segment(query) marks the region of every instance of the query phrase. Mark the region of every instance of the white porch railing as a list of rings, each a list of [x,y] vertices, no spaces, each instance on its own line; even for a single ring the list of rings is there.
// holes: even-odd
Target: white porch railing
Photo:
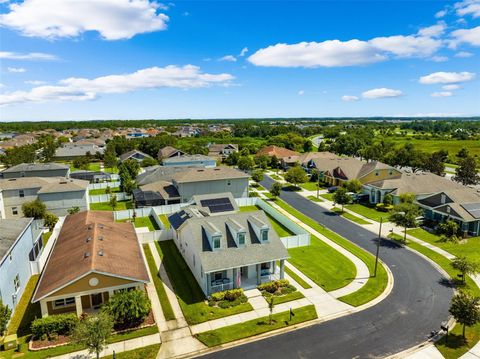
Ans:
[[[230,281],[227,283],[223,283],[219,284],[211,285],[211,293],[219,292],[233,289],[233,283],[234,282]]]

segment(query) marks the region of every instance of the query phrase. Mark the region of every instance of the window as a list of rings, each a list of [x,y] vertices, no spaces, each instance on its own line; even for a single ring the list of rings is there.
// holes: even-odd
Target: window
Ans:
[[[25,198],[24,190],[19,190],[19,197],[23,198],[24,196]]]
[[[269,241],[268,240],[268,230],[263,230],[261,233],[261,238],[263,242]]]
[[[193,255],[193,266],[195,267],[196,266],[195,255]]]
[[[18,208],[16,207],[12,207],[12,214],[14,215],[18,215]]]
[[[60,308],[64,307],[73,306],[75,305],[75,299],[74,297],[71,297],[67,298],[55,300],[53,303],[54,305],[54,308]]]
[[[245,243],[245,233],[238,233],[238,244],[240,245],[244,245]]]
[[[213,248],[215,249],[219,249],[220,247],[220,237],[217,236],[212,238],[213,242]]]
[[[229,179],[227,182],[228,187],[229,186],[231,185],[231,181]]]
[[[270,269],[270,262],[265,262],[267,263],[261,263],[261,269],[264,270]]]
[[[215,281],[220,280],[224,279],[223,278],[223,273],[221,272],[215,272],[213,275],[213,277]]]
[[[20,283],[19,274],[17,274],[14,279],[14,289],[16,293],[20,287]]]
[[[379,170],[376,170],[375,173],[376,176],[379,176],[380,172]]]
[[[12,250],[9,254],[9,258],[10,262],[13,260]]]

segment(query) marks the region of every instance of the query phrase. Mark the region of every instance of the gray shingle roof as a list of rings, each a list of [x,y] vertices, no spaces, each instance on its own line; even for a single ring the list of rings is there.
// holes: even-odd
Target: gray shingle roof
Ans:
[[[176,163],[180,163],[194,161],[216,161],[216,159],[211,157],[199,154],[195,154],[193,155],[188,155],[178,156],[167,158],[162,161],[165,163],[172,163],[172,164]]]
[[[178,183],[186,183],[206,181],[229,179],[246,178],[247,180],[250,176],[246,173],[237,169],[224,166],[219,167],[211,168],[192,168],[182,172],[177,173],[173,176],[173,180]]]
[[[32,220],[31,218],[20,218],[18,219],[0,219],[0,263],[2,263],[5,255],[8,253],[15,242],[20,235],[22,233]]]
[[[81,145],[79,146],[69,146],[61,147],[56,150],[55,157],[76,157],[85,156],[89,151],[92,156],[97,152],[103,153],[105,148],[101,148],[95,145]]]
[[[6,190],[15,189],[40,188],[39,193],[50,193],[74,191],[86,190],[90,181],[71,179],[66,179],[63,177],[21,177],[23,178],[7,179],[0,179],[0,189]]]
[[[186,219],[186,224],[179,230],[186,231],[193,237],[189,243],[194,247],[193,250],[198,257],[205,273],[216,271],[288,258],[289,256],[287,249],[285,248],[278,235],[272,227],[269,220],[263,211],[254,211],[250,212],[240,212],[232,214],[199,218],[194,217]],[[226,222],[233,220],[246,229],[245,247],[237,247]],[[210,246],[206,237],[205,228],[208,223],[212,225],[222,233],[221,245],[221,249],[213,251]],[[269,227],[269,241],[261,244],[252,227],[252,222],[254,219],[259,220],[264,223]]]
[[[69,166],[64,164],[56,163],[38,163],[34,164],[30,163],[22,163],[4,170],[3,173],[20,172],[41,171],[56,170],[61,169],[68,170]]]

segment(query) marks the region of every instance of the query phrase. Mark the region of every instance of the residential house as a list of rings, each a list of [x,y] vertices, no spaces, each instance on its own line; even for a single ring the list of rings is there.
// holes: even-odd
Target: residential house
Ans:
[[[314,167],[314,161],[318,160],[331,159],[337,159],[341,157],[329,152],[306,152],[306,153],[284,157],[281,160],[282,167],[286,168],[297,165],[301,165],[303,167],[309,172],[312,167]]]
[[[70,169],[68,165],[57,163],[39,163],[35,164],[29,163],[23,163],[4,170],[5,171],[0,172],[0,178],[10,178],[33,177],[69,177]]]
[[[42,230],[32,218],[19,218],[17,219],[0,219],[0,299],[14,312],[28,282],[32,274],[31,261],[35,260],[40,253],[43,245],[42,238]]]
[[[81,211],[88,209],[88,195],[87,191],[88,185],[88,181],[73,179],[68,179],[61,177],[24,177],[20,178],[0,179],[0,202],[3,206],[0,211],[7,218],[15,218],[24,217],[21,208],[24,203],[38,199],[46,205],[47,210],[59,216],[63,216],[67,214],[69,209],[73,207],[79,207]]]
[[[30,134],[21,134],[5,141],[0,142],[0,148],[4,149],[8,149],[16,147],[24,146],[25,145],[34,144],[36,141],[35,136],[34,136]]]
[[[251,289],[264,282],[284,278],[284,262],[289,256],[288,252],[263,211],[243,212],[238,212],[232,196],[224,194],[220,194],[213,196],[204,196],[198,199],[197,206],[190,206],[167,217],[175,233],[174,242],[202,290],[207,296],[216,292],[236,288]]]
[[[276,145],[272,145],[261,148],[256,154],[256,156],[264,156],[273,157],[275,156],[280,162],[283,158],[293,156],[298,156],[301,154],[299,153],[282,147],[274,146]]]
[[[188,169],[197,167],[173,167],[175,166],[168,167],[158,165],[145,168],[144,171],[137,176],[136,181],[139,186],[159,181],[171,181],[175,173],[182,172]]]
[[[85,145],[77,145],[79,146],[71,145],[65,145],[61,147],[57,148],[54,158],[57,160],[73,160],[82,157],[86,156],[88,152],[93,157],[97,152],[103,155],[104,148],[91,144]]]
[[[145,284],[149,282],[148,274],[133,223],[115,223],[112,212],[92,211],[85,211],[76,214],[67,216],[44,269],[33,297],[33,303],[40,303],[42,316],[73,312],[80,316],[82,313],[96,310],[118,291],[132,289],[145,290]]]
[[[193,155],[189,155],[177,156],[163,159],[163,166],[186,167],[203,167],[207,168],[212,167],[216,167],[216,159],[214,158],[199,154],[195,154]]]
[[[240,151],[237,144],[212,144],[208,147],[209,151],[208,156],[215,158],[224,159],[229,156],[232,152],[233,153]]]
[[[152,157],[138,150],[132,150],[122,154],[119,158],[121,162],[124,162],[129,159],[134,160],[138,162],[142,162],[145,158],[149,158],[153,159]]]
[[[182,156],[186,155],[186,153],[182,151],[171,146],[166,146],[159,150],[158,155],[158,159],[161,160],[174,157]]]

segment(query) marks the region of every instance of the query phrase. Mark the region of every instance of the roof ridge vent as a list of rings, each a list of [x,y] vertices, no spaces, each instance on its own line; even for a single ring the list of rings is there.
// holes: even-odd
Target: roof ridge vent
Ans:
[[[90,252],[85,252],[84,254],[84,258],[86,258],[90,257]]]
[[[89,236],[86,240],[87,243],[91,241],[92,239],[93,238]]]
[[[102,249],[98,251],[98,255],[101,256],[105,255],[104,254],[104,253],[103,249]]]

